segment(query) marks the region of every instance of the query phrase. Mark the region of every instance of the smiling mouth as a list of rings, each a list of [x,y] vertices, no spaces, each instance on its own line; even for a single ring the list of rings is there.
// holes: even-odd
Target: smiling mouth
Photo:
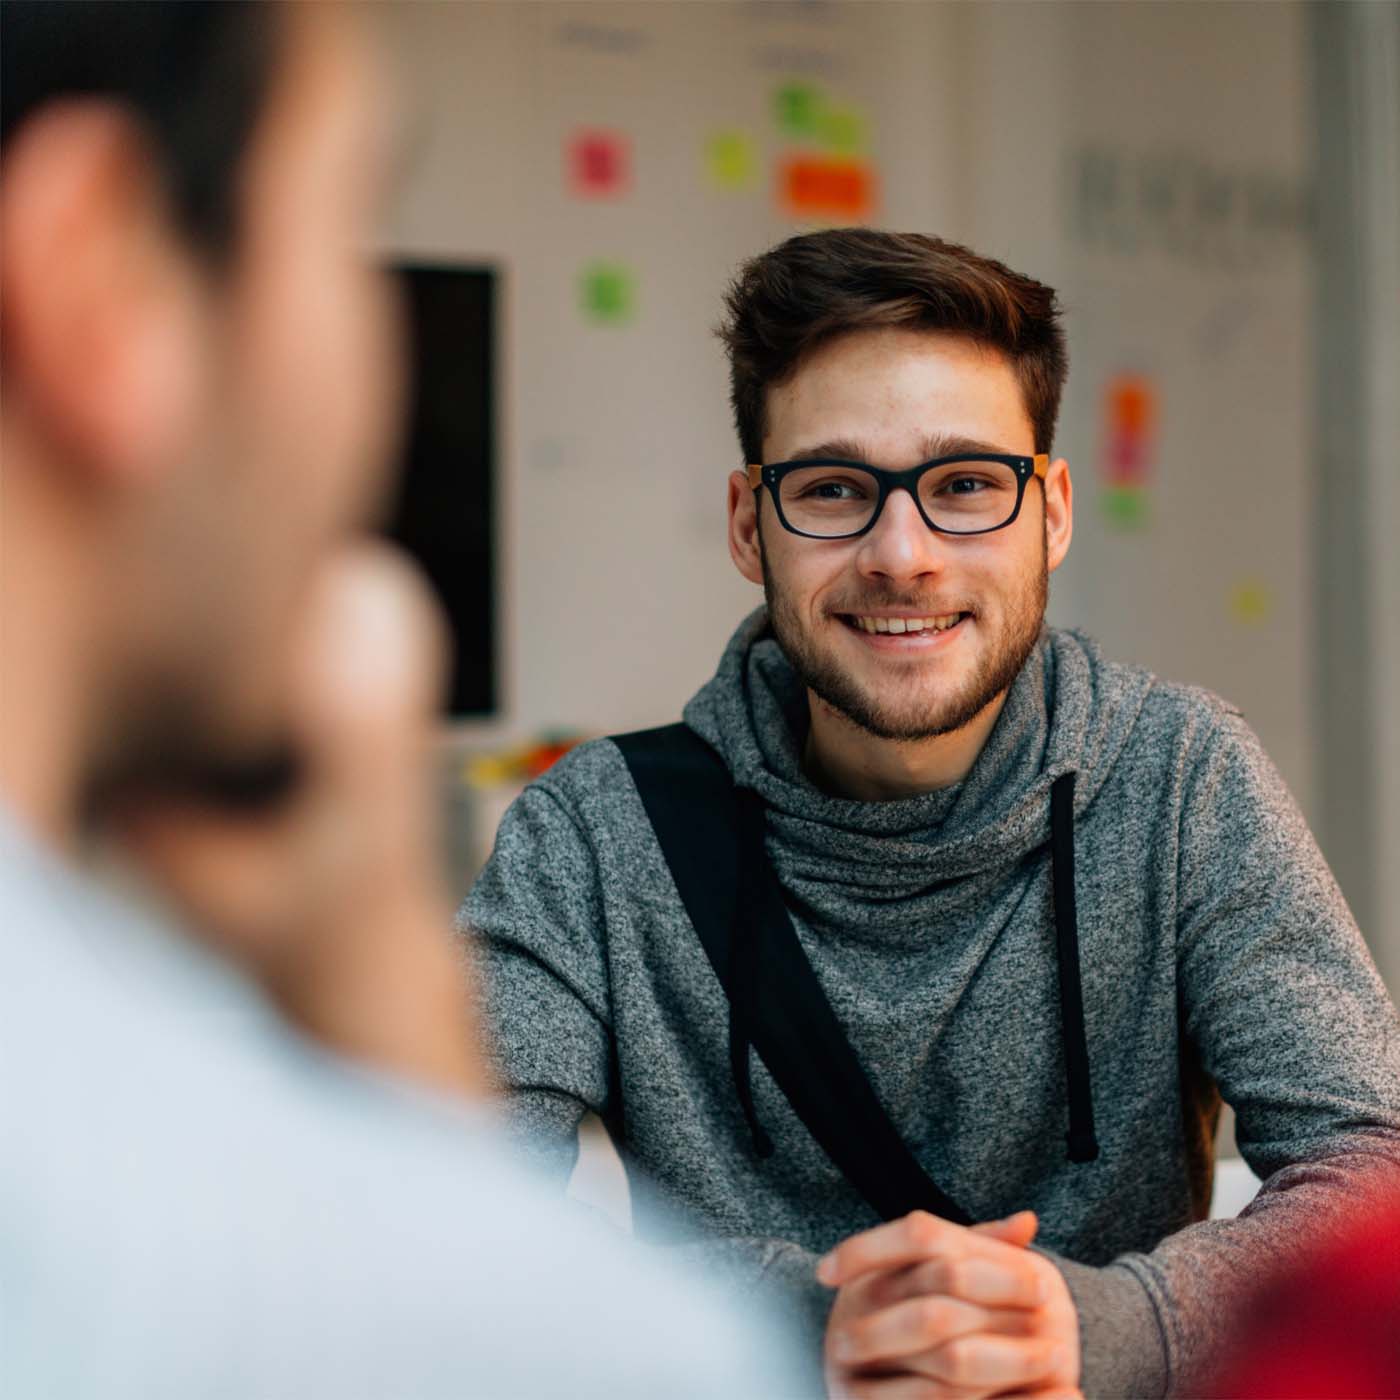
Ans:
[[[880,634],[898,635],[943,633],[951,630],[971,614],[967,612],[957,612],[940,615],[923,617],[896,617],[850,614],[840,614],[841,619],[848,627],[871,635]]]

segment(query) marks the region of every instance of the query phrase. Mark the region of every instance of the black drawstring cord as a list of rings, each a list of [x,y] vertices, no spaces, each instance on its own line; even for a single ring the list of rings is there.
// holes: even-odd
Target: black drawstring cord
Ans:
[[[1051,797],[1051,825],[1054,914],[1058,962],[1058,977],[1069,1114],[1068,1157],[1074,1163],[1094,1162],[1100,1151],[1095,1132],[1090,1071],[1084,1015],[1076,912],[1073,801],[1076,774],[1068,771],[1053,783]]]
[[[750,916],[757,903],[758,873],[766,856],[764,845],[765,825],[762,799],[750,789],[740,789],[738,906],[730,943],[729,1050],[732,1077],[756,1155],[764,1161],[772,1156],[775,1148],[757,1116],[751,1087],[749,1022],[754,991],[754,960],[760,928]]]

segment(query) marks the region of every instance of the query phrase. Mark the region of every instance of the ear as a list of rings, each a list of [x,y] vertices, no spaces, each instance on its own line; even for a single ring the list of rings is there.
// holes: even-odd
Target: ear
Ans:
[[[730,476],[728,484],[728,534],[730,555],[740,573],[751,582],[760,585],[765,581],[761,546],[758,533],[758,512],[761,507],[758,493],[749,484],[746,473],[735,470]]]
[[[1068,553],[1072,536],[1072,483],[1067,460],[1060,458],[1051,463],[1044,482],[1045,517],[1047,568],[1051,573],[1058,568]]]
[[[58,462],[113,484],[141,479],[176,458],[188,438],[208,349],[203,332],[200,274],[174,228],[146,142],[130,117],[112,102],[76,99],[39,112],[14,135],[0,174],[0,297],[5,309],[4,384]]]

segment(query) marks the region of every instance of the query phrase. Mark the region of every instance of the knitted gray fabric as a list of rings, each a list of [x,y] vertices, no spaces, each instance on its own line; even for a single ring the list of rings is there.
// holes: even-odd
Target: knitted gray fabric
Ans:
[[[1400,1162],[1400,1024],[1337,886],[1283,783],[1240,714],[1213,695],[1110,662],[1081,634],[1047,629],[1015,684],[986,746],[962,784],[909,800],[869,804],[824,796],[802,773],[806,697],[758,611],[744,623],[684,718],[768,804],[767,846],[808,956],[885,1106],[931,1177],[978,1219],[1036,1209],[1042,1246],[1064,1270],[1081,1315],[1086,1394],[1136,1397],[1179,1392],[1228,1329],[1228,1305],[1265,1265],[1313,1237],[1326,1216],[1355,1198],[1369,1172]],[[513,1118],[534,1153],[564,1181],[575,1160],[577,1123],[591,1109],[614,1125],[628,1162],[639,1234],[711,1258],[740,1284],[783,1293],[817,1335],[830,1299],[811,1277],[816,1256],[876,1219],[811,1138],[755,1055],[751,1070],[757,1115],[778,1149],[768,1161],[755,1157],[728,1066],[728,1004],[684,911],[618,748],[607,739],[582,746],[526,790],[506,815],[493,855],[462,911],[462,927],[479,931],[485,1002]],[[1074,769],[1079,929],[1099,1160],[1070,1164],[1049,859],[1049,787]],[[1266,1185],[1240,1220],[1205,1223],[1219,1092],[1237,1109],[1239,1148]]]

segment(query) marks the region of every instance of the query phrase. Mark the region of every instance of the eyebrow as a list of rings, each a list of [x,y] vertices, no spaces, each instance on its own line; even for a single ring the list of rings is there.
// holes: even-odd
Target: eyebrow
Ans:
[[[960,435],[935,433],[924,437],[921,446],[924,461],[959,455],[1024,455],[1008,453],[1007,447]],[[785,460],[796,461],[837,460],[872,465],[872,458],[865,445],[854,439],[841,438],[826,441],[799,449]]]

